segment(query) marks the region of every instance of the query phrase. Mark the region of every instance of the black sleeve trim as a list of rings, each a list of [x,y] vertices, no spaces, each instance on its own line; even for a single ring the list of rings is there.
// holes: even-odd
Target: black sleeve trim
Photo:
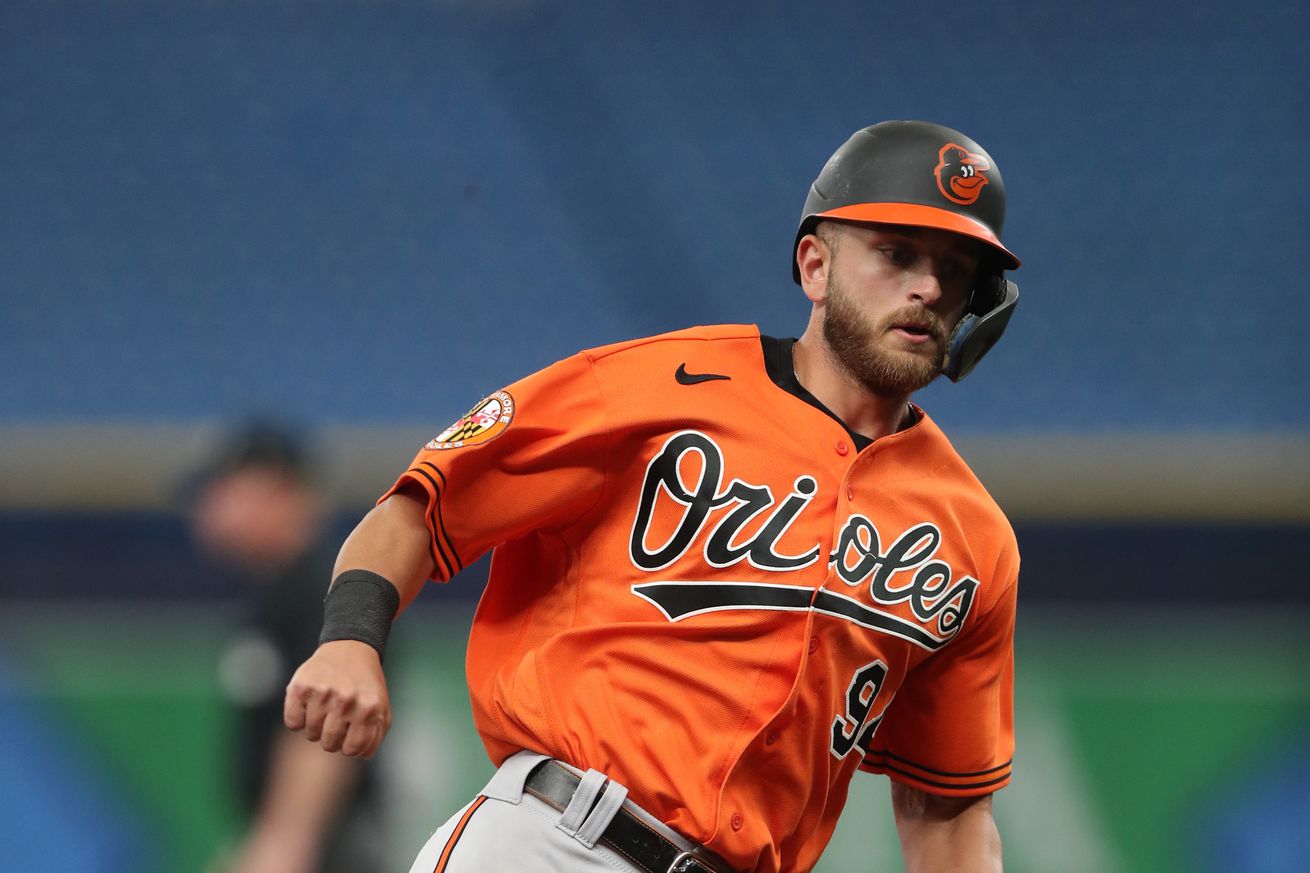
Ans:
[[[960,783],[942,782],[923,778],[914,772],[887,765],[875,765],[869,765],[881,771],[896,773],[918,783],[948,790],[968,790],[987,787],[1006,782],[1010,779],[1010,772],[991,780],[967,783]]]
[[[864,760],[874,766],[884,766],[868,760],[872,758],[884,758],[902,763],[925,773],[952,778],[965,778],[986,776],[1004,770],[1009,769],[1012,765],[1012,759],[994,767],[985,770],[969,772],[957,772],[937,770],[923,765],[885,750],[867,752]]]
[[[412,469],[414,473],[423,477],[431,484],[435,495],[428,515],[435,531],[438,535],[433,537],[433,545],[440,558],[439,562],[434,554],[434,564],[444,565],[447,579],[454,576],[463,566],[446,529],[441,511],[441,500],[446,484],[446,477],[439,468],[429,462],[423,462]],[[440,481],[433,477],[434,472]],[[448,548],[451,555],[445,554]]]

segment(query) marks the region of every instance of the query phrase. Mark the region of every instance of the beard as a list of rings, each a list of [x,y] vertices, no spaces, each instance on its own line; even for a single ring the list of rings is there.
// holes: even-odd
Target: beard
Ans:
[[[947,333],[941,319],[926,307],[911,304],[894,311],[875,322],[863,313],[830,273],[822,326],[827,345],[839,366],[872,393],[885,396],[907,396],[929,384],[941,373],[946,357]],[[921,349],[900,348],[899,336],[889,333],[894,325],[907,323],[926,324],[932,340]]]

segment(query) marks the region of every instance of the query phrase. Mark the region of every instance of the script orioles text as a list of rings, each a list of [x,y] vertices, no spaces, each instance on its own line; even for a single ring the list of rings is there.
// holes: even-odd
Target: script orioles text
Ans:
[[[820,543],[802,554],[781,554],[777,543],[813,499],[818,487],[813,476],[798,476],[790,493],[779,503],[770,488],[733,479],[725,488],[723,452],[711,438],[697,431],[684,431],[669,438],[647,468],[630,539],[630,557],[635,567],[650,573],[666,568],[686,554],[717,511],[722,514],[702,546],[704,561],[714,568],[725,568],[745,560],[753,567],[773,572],[791,572],[813,565],[821,553]],[[885,607],[907,602],[914,617],[923,627],[932,649],[941,646],[960,630],[971,608],[979,581],[966,575],[956,579],[951,565],[935,558],[942,544],[942,531],[930,521],[911,526],[883,548],[882,539],[872,520],[855,512],[846,519],[829,560],[837,577],[849,588],[867,584],[871,600]],[[648,542],[658,503],[673,503],[677,525],[664,543],[653,546]],[[699,473],[691,483],[683,481],[683,458],[692,452],[700,455]],[[756,516],[764,516],[754,534],[744,538],[743,531]]]

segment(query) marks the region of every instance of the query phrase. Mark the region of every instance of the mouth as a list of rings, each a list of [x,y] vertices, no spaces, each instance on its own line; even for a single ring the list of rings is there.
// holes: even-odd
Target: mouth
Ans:
[[[930,325],[925,323],[907,322],[892,325],[892,330],[903,338],[913,344],[921,344],[936,340],[935,334]]]

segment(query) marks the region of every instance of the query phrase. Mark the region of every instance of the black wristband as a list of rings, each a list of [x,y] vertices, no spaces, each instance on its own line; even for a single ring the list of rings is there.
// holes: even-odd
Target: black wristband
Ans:
[[[324,622],[318,643],[348,639],[364,642],[377,650],[380,659],[383,655],[392,623],[399,609],[400,596],[396,587],[384,577],[366,570],[354,569],[344,571],[334,579],[324,599]]]

